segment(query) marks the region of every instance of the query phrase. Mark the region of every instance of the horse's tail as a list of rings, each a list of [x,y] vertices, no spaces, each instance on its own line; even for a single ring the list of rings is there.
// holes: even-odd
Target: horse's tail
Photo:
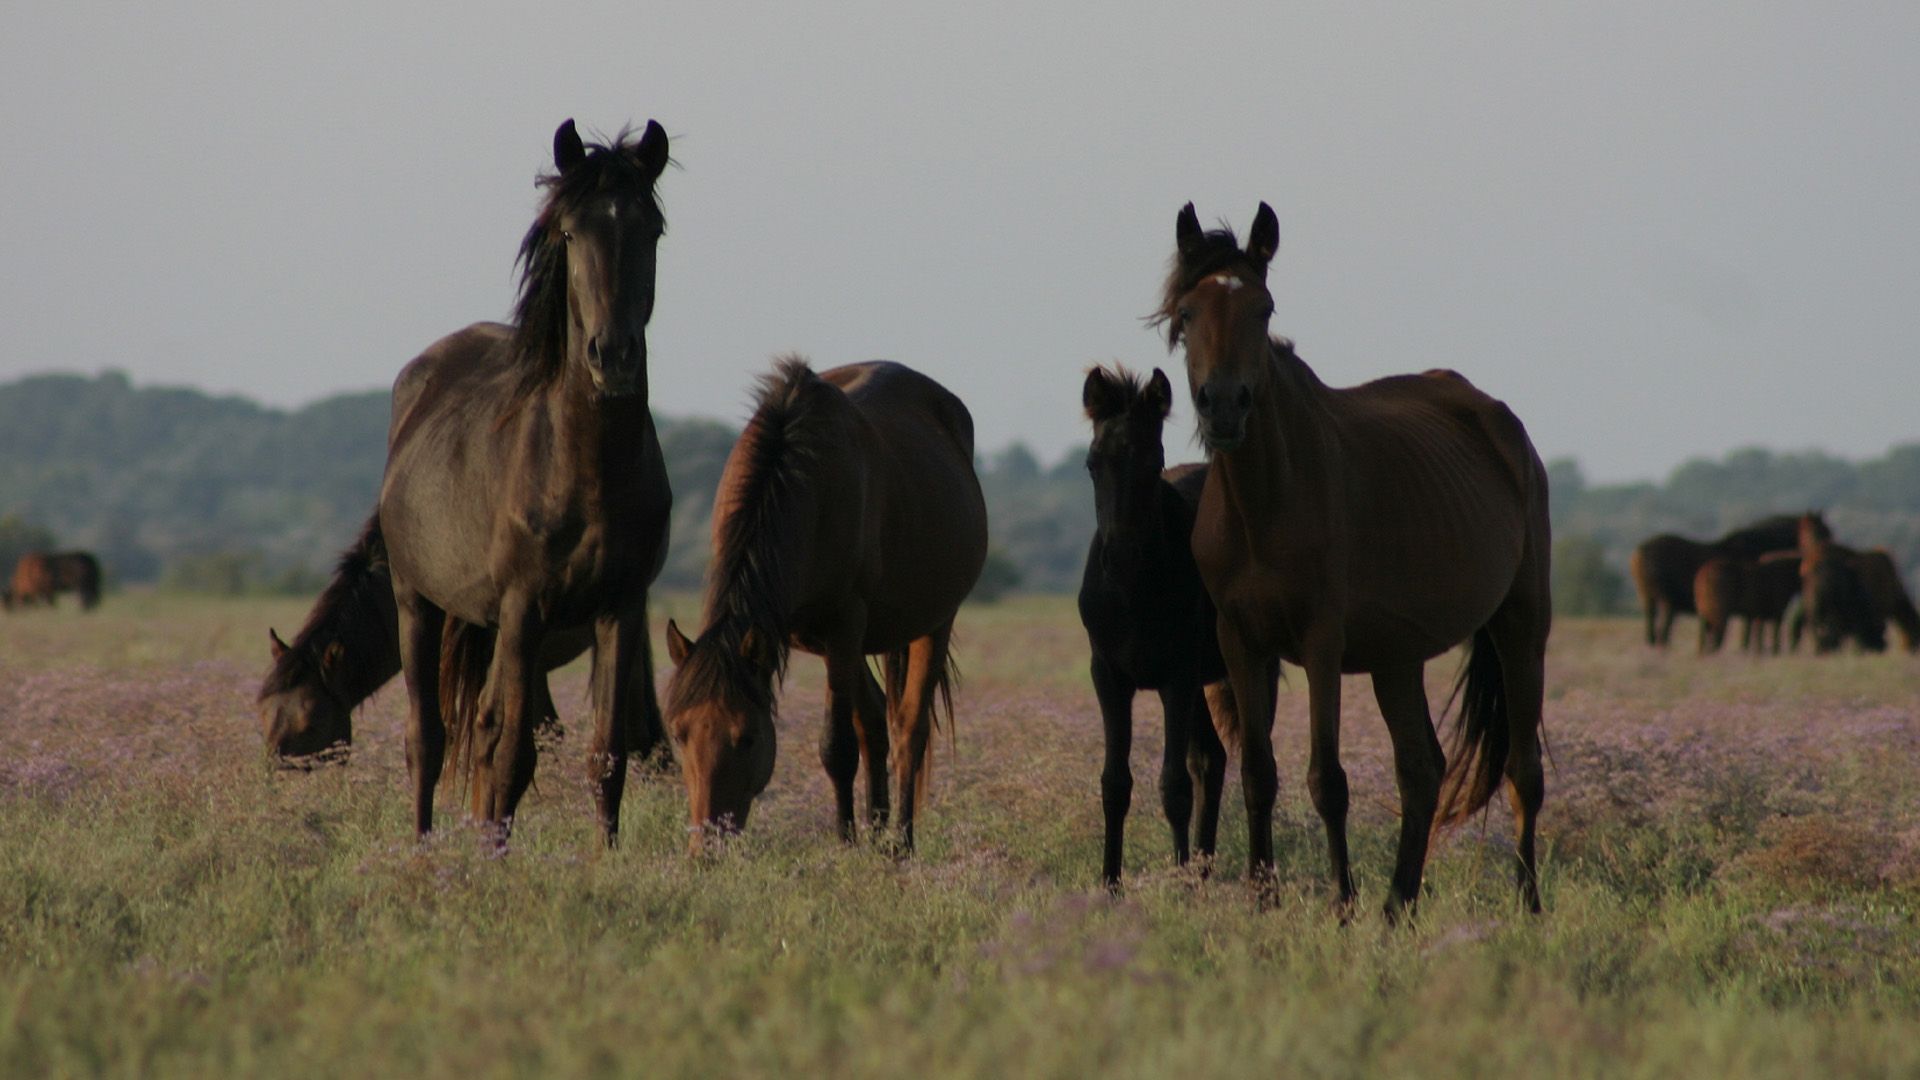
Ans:
[[[441,640],[439,675],[440,709],[446,733],[446,756],[440,782],[445,785],[455,776],[465,777],[469,773],[473,732],[482,704],[481,697],[491,663],[496,635],[489,626],[472,624],[449,616],[445,620]]]
[[[944,660],[929,689],[932,697],[931,716],[934,732],[945,729],[952,743],[955,738],[954,731],[952,691],[959,681],[960,674],[950,639]],[[902,701],[906,689],[910,665],[909,648],[903,647],[884,654],[885,691],[889,703]],[[922,806],[932,782],[935,739],[930,734],[918,769],[919,781],[915,787],[915,811]]]
[[[1435,829],[1444,828],[1459,823],[1485,807],[1501,782],[1509,754],[1511,715],[1501,660],[1487,628],[1476,630],[1448,706],[1451,711],[1456,700],[1459,704],[1453,735],[1447,754],[1449,762],[1443,779]]]

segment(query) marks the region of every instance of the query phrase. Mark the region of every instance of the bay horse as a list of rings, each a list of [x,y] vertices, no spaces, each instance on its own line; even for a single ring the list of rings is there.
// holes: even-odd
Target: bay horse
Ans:
[[[1510,409],[1450,370],[1391,377],[1344,389],[1329,388],[1268,325],[1275,306],[1265,279],[1279,240],[1276,216],[1261,203],[1244,249],[1228,228],[1203,232],[1190,202],[1176,218],[1176,250],[1155,319],[1167,326],[1169,350],[1184,345],[1189,388],[1210,467],[1192,534],[1194,560],[1218,610],[1217,637],[1239,711],[1242,781],[1248,813],[1250,876],[1264,891],[1272,887],[1274,665],[1280,658],[1299,664],[1307,674],[1310,727],[1308,788],[1325,827],[1339,912],[1348,914],[1355,894],[1347,845],[1348,786],[1339,759],[1341,675],[1368,672],[1391,737],[1402,812],[1398,851],[1385,909],[1390,920],[1417,901],[1431,832],[1483,809],[1505,776],[1515,814],[1518,888],[1528,909],[1539,911],[1535,827],[1544,796],[1539,736],[1544,694],[1544,660],[1551,619],[1547,477],[1523,425]],[[1429,715],[1423,664],[1463,641],[1470,641],[1456,692],[1462,701],[1449,766]]]
[[[1782,623],[1786,609],[1801,590],[1801,557],[1797,551],[1771,552],[1755,560],[1732,556],[1716,556],[1708,560],[1696,574],[1693,587],[1694,604],[1701,621],[1699,650],[1703,655],[1721,649],[1729,622],[1736,616],[1745,620],[1741,649],[1758,653],[1767,652],[1767,636],[1770,629],[1773,653],[1780,652]]]
[[[839,834],[855,838],[854,780],[864,762],[869,826],[881,829],[889,817],[887,765],[897,786],[900,840],[911,851],[916,806],[926,792],[937,703],[952,718],[951,632],[956,611],[975,583],[986,556],[987,526],[983,496],[973,468],[973,425],[964,403],[932,379],[900,364],[878,360],[815,372],[799,357],[783,357],[761,382],[754,412],[728,458],[716,493],[703,631],[691,641],[670,621],[666,640],[675,666],[664,701],[667,728],[679,752],[697,851],[709,829],[738,830],[770,779],[775,759],[774,699],[793,647],[825,658],[828,714],[819,757],[834,787]],[[865,657],[884,656],[885,700]]]
[[[396,612],[383,540],[376,515],[339,557],[334,573],[290,645],[269,628],[271,663],[256,699],[267,749],[285,764],[304,764],[352,745],[354,709],[401,671]],[[577,630],[550,634],[542,658],[547,671],[571,662],[591,645],[591,633]],[[542,679],[536,713],[540,727],[557,730],[559,717]],[[451,632],[443,637],[448,646],[489,634],[481,628],[470,639]],[[487,659],[462,659],[484,673]]]
[[[1811,515],[1801,518],[1798,539],[1805,602],[1792,627],[1793,646],[1798,647],[1804,623],[1813,626],[1815,653],[1834,652],[1851,636],[1867,651],[1880,652],[1886,649],[1885,625],[1891,618],[1900,630],[1907,652],[1920,648],[1920,614],[1916,612],[1890,556],[1884,549],[1857,550],[1835,542],[1824,522]]]
[[[83,610],[91,610],[98,606],[101,593],[102,575],[98,560],[90,553],[82,551],[62,552],[29,552],[21,556],[15,567],[10,590],[10,606],[28,607],[38,604],[52,607],[59,592],[73,592],[79,597]]]
[[[1630,558],[1630,571],[1644,613],[1646,640],[1650,646],[1663,647],[1669,644],[1672,624],[1678,614],[1696,614],[1693,581],[1701,566],[1716,555],[1756,560],[1770,552],[1796,550],[1799,515],[1774,515],[1729,532],[1715,540],[1704,543],[1671,533],[1655,535],[1638,545]]]
[[[1173,401],[1170,383],[1158,368],[1144,381],[1122,369],[1090,369],[1083,387],[1083,405],[1094,432],[1086,461],[1095,492],[1096,530],[1089,548],[1077,605],[1091,651],[1091,674],[1106,736],[1101,791],[1105,829],[1102,879],[1117,886],[1122,871],[1124,826],[1131,800],[1132,699],[1139,690],[1158,691],[1166,727],[1159,784],[1163,812],[1171,829],[1176,859],[1183,866],[1189,861],[1189,833],[1205,864],[1214,855],[1226,755],[1203,688],[1226,678],[1215,634],[1216,614],[1193,559],[1190,538],[1208,467],[1195,463],[1164,470],[1163,427]],[[1231,694],[1221,685],[1211,693],[1214,709],[1232,709]]]
[[[534,773],[543,648],[555,631],[584,630],[593,637],[590,772],[603,839],[615,842],[628,753],[626,716],[636,695],[650,694],[646,596],[665,559],[671,494],[649,405],[645,332],[654,307],[657,243],[665,228],[654,187],[668,160],[668,139],[651,120],[637,140],[624,131],[610,143],[587,145],[569,119],[554,133],[552,173],[539,179],[546,196],[520,247],[521,279],[514,324],[478,323],[435,342],[395,380],[388,459],[377,509],[397,612],[398,643],[409,700],[407,743],[417,832],[433,827],[433,794],[447,756],[468,776],[471,812],[504,841],[516,808]],[[452,657],[441,641],[450,619],[498,633],[480,688],[465,703],[443,701],[442,668]]]

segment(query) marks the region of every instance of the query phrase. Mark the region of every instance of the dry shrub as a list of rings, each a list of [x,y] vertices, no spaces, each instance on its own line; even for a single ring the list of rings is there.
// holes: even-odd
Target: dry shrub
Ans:
[[[1874,888],[1888,883],[1887,873],[1893,869],[1898,840],[1867,825],[1828,814],[1812,814],[1807,816],[1771,819],[1760,826],[1762,844],[1737,861],[1738,869],[1761,879],[1789,887],[1840,886],[1850,888]]]

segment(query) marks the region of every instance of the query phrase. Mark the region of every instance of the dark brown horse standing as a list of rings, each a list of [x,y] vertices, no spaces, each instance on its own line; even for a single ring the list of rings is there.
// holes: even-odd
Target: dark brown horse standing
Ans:
[[[1804,623],[1812,625],[1815,653],[1831,653],[1851,638],[1867,651],[1880,652],[1886,649],[1885,626],[1890,616],[1900,626],[1909,651],[1920,641],[1920,616],[1916,616],[1890,557],[1882,550],[1862,552],[1834,542],[1830,529],[1817,515],[1807,514],[1798,521],[1798,545],[1804,602],[1792,630],[1793,645],[1797,648]]]
[[[1801,589],[1801,557],[1797,551],[1770,552],[1755,561],[1735,556],[1716,556],[1708,560],[1696,574],[1693,589],[1695,607],[1701,622],[1699,651],[1704,654],[1721,649],[1728,626],[1734,616],[1745,620],[1742,637],[1742,649],[1759,653],[1767,652],[1767,632],[1771,631],[1772,652],[1780,652],[1782,622],[1786,609]]]
[[[1796,550],[1799,517],[1795,515],[1775,515],[1730,532],[1713,541],[1703,543],[1673,534],[1658,534],[1637,546],[1630,559],[1630,571],[1644,611],[1647,644],[1662,647],[1669,644],[1672,624],[1677,615],[1696,613],[1693,582],[1701,566],[1717,555],[1755,560],[1770,552]]]
[[[704,630],[691,642],[670,622],[667,645],[676,667],[667,690],[665,720],[679,751],[697,849],[707,828],[739,829],[772,775],[775,757],[774,696],[793,646],[826,658],[828,723],[819,756],[834,786],[839,833],[855,837],[854,784],[859,765],[867,768],[869,821],[877,829],[889,817],[887,767],[890,762],[897,789],[901,842],[911,849],[916,804],[925,791],[936,701],[951,715],[950,639],[956,611],[975,583],[985,558],[988,523],[974,467],[971,415],[957,397],[926,376],[893,362],[868,362],[815,373],[799,358],[785,358],[762,383],[755,412],[728,459],[716,494]],[[887,687],[884,701],[865,657],[883,655]]]
[[[15,567],[10,590],[10,606],[28,607],[38,604],[52,606],[58,593],[71,592],[78,594],[83,610],[91,610],[99,604],[102,576],[98,561],[92,554],[82,551],[63,552],[30,552],[21,556]]]
[[[1279,240],[1276,217],[1262,202],[1244,250],[1229,230],[1203,232],[1190,203],[1178,214],[1176,252],[1158,316],[1168,327],[1170,348],[1184,343],[1188,380],[1211,465],[1192,537],[1195,560],[1217,606],[1219,643],[1241,716],[1242,780],[1248,810],[1251,875],[1264,884],[1273,875],[1272,812],[1277,787],[1271,737],[1275,700],[1271,679],[1278,658],[1298,663],[1307,675],[1311,737],[1307,783],[1325,827],[1340,909],[1346,912],[1354,895],[1346,836],[1348,788],[1339,760],[1341,674],[1368,672],[1392,740],[1403,815],[1387,910],[1390,918],[1417,899],[1431,830],[1483,808],[1506,776],[1515,813],[1519,885],[1527,907],[1539,910],[1534,831],[1544,794],[1539,735],[1544,693],[1544,657],[1551,619],[1547,479],[1522,423],[1507,407],[1450,370],[1387,378],[1349,389],[1329,389],[1268,325],[1274,306],[1265,277]],[[1470,638],[1453,760],[1449,769],[1430,717],[1423,677],[1424,662]]]
[[[1145,383],[1125,371],[1096,368],[1087,373],[1082,402],[1095,431],[1087,460],[1094,489],[1097,528],[1088,553],[1077,605],[1091,648],[1091,674],[1105,730],[1105,764],[1100,778],[1105,827],[1103,878],[1111,885],[1120,881],[1124,826],[1131,800],[1132,702],[1138,690],[1158,691],[1167,728],[1158,787],[1179,864],[1189,859],[1189,832],[1204,861],[1214,854],[1226,757],[1202,688],[1226,677],[1215,634],[1216,615],[1193,560],[1190,541],[1195,514],[1207,472],[1205,464],[1164,469],[1163,428],[1173,396],[1165,375],[1157,369]],[[1231,694],[1222,687],[1213,693],[1216,707],[1231,708]],[[1229,717],[1224,724],[1230,731],[1239,725]]]
[[[410,706],[408,749],[417,831],[432,827],[433,795],[451,739],[456,764],[469,763],[472,814],[504,832],[533,774],[543,646],[554,631],[590,627],[594,637],[590,774],[605,839],[615,840],[629,748],[624,717],[635,695],[652,693],[647,665],[646,591],[664,563],[671,495],[649,406],[645,330],[653,310],[657,243],[665,225],[653,189],[668,159],[667,135],[651,121],[641,137],[588,147],[568,120],[554,134],[555,173],[542,179],[547,195],[521,247],[522,276],[515,325],[477,324],[440,340],[407,366],[395,383],[388,461],[378,511],[397,609],[399,644]],[[442,713],[442,635],[449,618],[498,630],[497,644],[474,708]]]
[[[288,761],[352,746],[354,709],[401,670],[396,611],[378,517],[370,519],[352,545],[341,553],[333,576],[290,645],[270,629],[271,665],[259,691],[257,706],[268,751]],[[550,634],[543,656],[546,671],[568,663],[591,646],[591,632],[577,630]],[[542,680],[537,711],[542,726],[557,724],[557,714]],[[477,655],[463,662],[483,675],[490,662],[490,648],[467,644]],[[446,634],[448,644],[491,636],[490,632],[476,627],[474,634]],[[658,716],[641,720],[651,725],[652,741],[640,734],[636,746],[658,740]],[[652,702],[652,695],[640,695],[642,710]]]

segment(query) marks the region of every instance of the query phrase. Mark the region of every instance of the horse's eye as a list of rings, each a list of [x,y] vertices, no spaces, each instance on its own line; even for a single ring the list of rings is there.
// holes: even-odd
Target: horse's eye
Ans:
[[[570,244],[573,240],[573,233],[569,230],[563,230],[561,235],[562,235],[563,242]]]

